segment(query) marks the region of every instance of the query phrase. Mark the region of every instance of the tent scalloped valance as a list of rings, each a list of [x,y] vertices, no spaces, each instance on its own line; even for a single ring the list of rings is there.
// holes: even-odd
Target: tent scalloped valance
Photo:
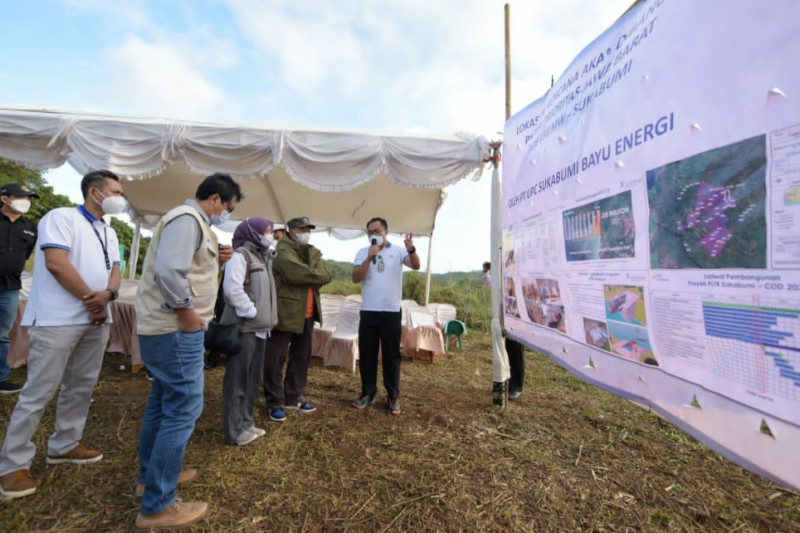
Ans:
[[[489,155],[489,141],[477,136],[428,137],[301,129],[282,129],[150,119],[113,117],[77,112],[23,108],[0,108],[0,156],[35,169],[51,169],[68,162],[81,174],[104,167],[134,181],[125,188],[137,215],[162,213],[181,198],[190,197],[203,176],[220,171],[241,179],[246,198],[241,216],[260,214],[281,221],[300,213],[316,217],[318,225],[343,228],[361,228],[364,221],[375,214],[402,219],[400,226],[413,233],[430,235],[441,200],[440,190],[468,176],[479,175]],[[398,209],[399,205],[415,207],[419,221]]]

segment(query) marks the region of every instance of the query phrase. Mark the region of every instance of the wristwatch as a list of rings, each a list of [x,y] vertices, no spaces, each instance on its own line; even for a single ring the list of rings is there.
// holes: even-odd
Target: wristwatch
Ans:
[[[109,289],[105,289],[111,294],[110,301],[115,301],[118,297],[118,291],[110,288],[107,288]]]

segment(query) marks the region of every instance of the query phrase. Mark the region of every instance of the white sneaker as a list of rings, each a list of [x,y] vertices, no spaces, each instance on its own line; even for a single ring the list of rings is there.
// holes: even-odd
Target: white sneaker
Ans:
[[[244,446],[249,444],[261,436],[248,430],[244,430],[236,439],[236,445],[240,446]]]
[[[259,437],[263,436],[267,433],[264,429],[253,426],[254,427],[250,427],[247,431],[248,431],[255,434],[255,435]]]

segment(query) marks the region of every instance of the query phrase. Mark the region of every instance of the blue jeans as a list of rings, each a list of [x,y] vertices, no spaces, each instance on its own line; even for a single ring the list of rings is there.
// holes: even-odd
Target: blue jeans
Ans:
[[[9,337],[10,331],[14,323],[17,313],[19,301],[19,290],[8,290],[0,287],[0,382],[5,381],[11,371],[7,361],[8,352],[11,342]]]
[[[139,511],[145,515],[157,514],[175,501],[177,480],[181,470],[186,446],[203,408],[203,375],[204,331],[191,333],[178,331],[160,335],[139,335],[142,359],[152,377],[151,389],[141,428],[139,447],[140,472],[138,481],[146,486]]]

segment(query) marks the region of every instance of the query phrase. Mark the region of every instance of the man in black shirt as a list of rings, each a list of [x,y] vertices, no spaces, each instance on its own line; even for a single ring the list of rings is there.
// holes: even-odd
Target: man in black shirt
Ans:
[[[24,216],[30,208],[30,198],[40,198],[25,186],[18,183],[9,183],[0,187],[0,200],[3,204],[0,208],[0,394],[12,394],[20,391],[22,386],[7,380],[10,370],[7,360],[10,343],[9,334],[16,318],[19,301],[19,292],[21,288],[21,274],[27,261],[34,249],[37,237],[37,229],[35,224]]]

